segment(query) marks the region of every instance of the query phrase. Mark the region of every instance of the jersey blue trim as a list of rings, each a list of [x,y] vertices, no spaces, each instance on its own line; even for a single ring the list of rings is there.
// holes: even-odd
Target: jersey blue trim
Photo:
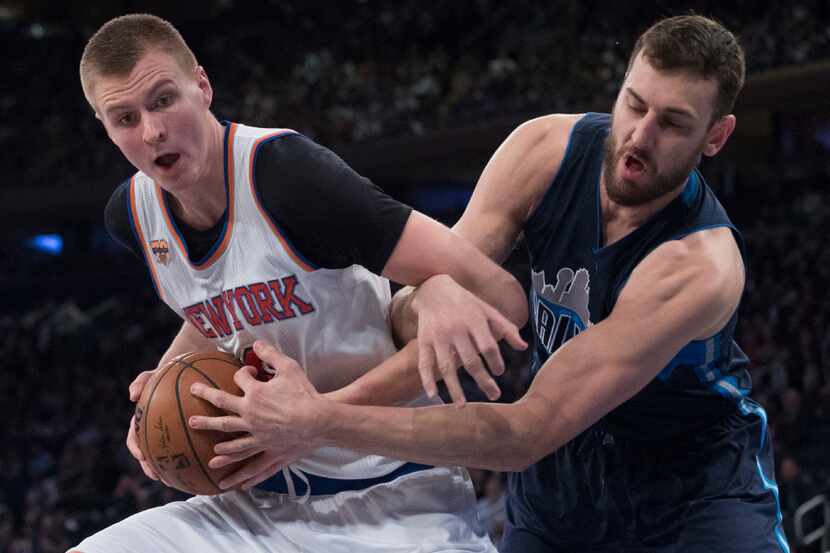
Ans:
[[[699,181],[699,177],[697,169],[694,169],[690,174],[681,194],[681,202],[687,205],[696,197],[700,185]]]
[[[591,112],[588,112],[574,122],[568,134],[568,139],[565,151],[555,174],[552,179],[548,190],[552,187],[561,173],[563,166],[568,159],[572,148],[574,132],[578,126],[587,116],[591,115]]]
[[[729,223],[712,223],[712,224],[695,227],[689,229],[683,233],[671,236],[668,240],[678,240],[686,237],[697,232],[710,229],[723,227],[728,228],[734,232],[739,232],[737,228],[733,224]]]
[[[298,133],[292,131],[288,131],[284,133],[275,135],[261,141],[257,146],[254,152],[252,165],[253,169],[251,172],[252,186],[258,202],[265,212],[272,223],[295,255],[315,270],[320,269],[320,265],[309,260],[292,242],[284,231],[283,227],[277,222],[263,201],[258,189],[256,181],[256,163],[259,153],[261,147],[266,144],[278,139],[288,136],[303,136]]]
[[[376,477],[360,479],[341,479],[325,477],[307,473],[308,485],[292,472],[289,473],[293,481],[293,486],[297,496],[301,496],[307,493],[312,496],[325,495],[333,495],[345,491],[353,491],[362,490],[380,484],[393,481],[401,476],[415,472],[435,468],[430,465],[409,462],[402,465],[388,474]],[[289,488],[283,472],[276,475],[259,484],[256,488],[280,494],[289,494]]]
[[[184,248],[187,259],[195,268],[200,269],[211,257],[223,242],[227,231],[229,218],[231,217],[230,191],[227,162],[229,136],[231,124],[225,125],[223,151],[223,173],[226,196],[226,210],[223,216],[223,224],[221,233],[208,252],[200,260],[191,262],[187,243],[173,215],[173,211],[170,207],[167,195],[162,188],[162,200],[170,222],[174,231],[178,236]]]
[[[162,295],[157,285],[150,266],[152,260],[147,257],[146,250],[143,243],[139,239],[134,219],[134,215],[131,208],[131,204],[132,188],[135,184],[132,178],[127,181],[127,194],[125,195],[127,211],[131,231],[135,241],[139,248],[145,261],[145,266],[148,272],[155,291],[158,297],[163,301]]]
[[[758,455],[755,455],[756,466],[764,488],[770,491],[773,495],[776,507],[776,513],[777,523],[775,526],[774,532],[778,543],[784,553],[790,553],[790,549],[783,532],[782,522],[783,518],[780,506],[779,493],[778,487],[774,477],[771,480],[766,477]],[[739,406],[740,412],[745,415],[754,415],[760,417],[762,425],[759,450],[763,449],[766,440],[767,420],[767,416],[765,411],[760,405],[747,399],[743,399]]]
[[[657,376],[660,380],[665,381],[670,378],[675,368],[682,364],[693,365],[697,366],[704,362],[706,353],[705,349],[706,345],[706,340],[701,341],[692,341],[682,348],[660,372]]]

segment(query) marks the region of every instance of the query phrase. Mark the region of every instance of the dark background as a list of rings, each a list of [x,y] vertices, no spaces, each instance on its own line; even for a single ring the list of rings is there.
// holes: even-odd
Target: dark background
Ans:
[[[133,172],[85,103],[78,80],[78,63],[84,43],[99,25],[117,14],[145,11],[170,19],[180,30],[213,81],[217,117],[257,125],[295,128],[331,148],[393,195],[450,224],[460,215],[481,169],[497,146],[519,122],[552,112],[609,111],[636,37],[658,17],[693,11],[718,18],[738,35],[747,52],[748,80],[736,108],[738,129],[723,153],[703,165],[704,174],[746,236],[751,269],[737,339],[753,360],[754,396],[768,409],[776,450],[781,502],[791,546],[804,551],[820,550],[800,543],[791,518],[797,506],[830,487],[830,336],[827,331],[830,256],[826,246],[830,209],[826,190],[830,168],[830,3],[825,1],[643,2],[352,1],[328,2],[212,0],[171,6],[166,2],[0,2],[0,38],[3,50],[0,85],[0,286],[0,352],[4,361],[0,387],[8,411],[0,431],[0,552],[61,551],[85,535],[132,512],[177,497],[142,477],[122,444],[131,412],[126,389],[135,374],[154,365],[179,323],[157,299],[143,264],[111,242],[103,228],[102,211],[110,192]],[[473,475],[483,502],[498,500],[501,476],[476,471]],[[33,249],[33,237],[52,233],[63,242],[59,255]],[[521,394],[521,360],[510,383]],[[805,534],[821,525],[821,518],[807,516]]]

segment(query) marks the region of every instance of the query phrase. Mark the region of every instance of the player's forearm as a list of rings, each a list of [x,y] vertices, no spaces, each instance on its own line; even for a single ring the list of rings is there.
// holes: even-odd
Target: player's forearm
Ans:
[[[216,346],[208,339],[201,335],[195,327],[185,320],[180,330],[158,363],[158,367],[162,367],[175,357],[179,355],[193,351],[211,351],[216,349]]]
[[[501,404],[469,403],[460,408],[453,406],[439,406],[410,409],[375,407],[362,407],[330,403],[326,415],[328,429],[323,437],[324,443],[427,464],[442,465],[457,465],[501,471],[515,471],[524,469],[545,454],[539,447],[541,441],[537,434],[550,423],[534,418],[532,410],[521,404]]]
[[[397,405],[409,402],[423,394],[423,389],[417,368],[417,343],[413,341],[401,350],[354,381],[343,388],[327,393],[326,397],[340,403],[345,403],[355,405]]]

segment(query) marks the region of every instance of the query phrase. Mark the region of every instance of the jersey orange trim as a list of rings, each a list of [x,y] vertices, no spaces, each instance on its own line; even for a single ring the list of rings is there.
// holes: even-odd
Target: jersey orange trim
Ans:
[[[276,132],[263,136],[256,140],[250,152],[249,171],[249,184],[252,198],[263,219],[268,225],[280,243],[283,249],[297,265],[307,272],[314,272],[316,269],[303,260],[294,250],[291,244],[282,234],[270,216],[261,204],[254,185],[254,163],[258,147],[263,141],[285,134],[295,134],[295,131],[288,129],[283,129]]]
[[[234,156],[235,136],[237,128],[237,124],[233,123],[229,123],[228,135],[225,143],[226,155],[225,173],[226,179],[226,186],[228,195],[227,218],[227,224],[222,241],[208,260],[196,267],[199,269],[207,269],[220,258],[228,246],[233,230],[235,219],[235,173]]]
[[[216,247],[210,258],[199,264],[192,263],[182,238],[171,218],[164,199],[163,191],[159,185],[155,184],[157,198],[160,210],[164,218],[166,224],[178,247],[182,257],[191,267],[197,270],[205,270],[212,266],[224,253],[230,241],[235,219],[235,184],[234,161],[234,139],[238,124],[230,123],[224,145],[226,155],[224,176],[225,180],[228,205],[227,210],[227,221],[221,243]]]
[[[142,246],[142,250],[144,254],[145,259],[158,294],[163,301],[166,301],[159,277],[158,277],[151,253],[149,243],[145,238],[141,225],[140,217],[137,208],[137,196],[135,176],[130,178],[130,201],[131,217],[138,240]]]

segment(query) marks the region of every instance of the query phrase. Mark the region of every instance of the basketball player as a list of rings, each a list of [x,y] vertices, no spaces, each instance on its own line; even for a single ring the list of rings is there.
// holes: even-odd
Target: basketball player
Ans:
[[[139,172],[115,190],[106,210],[107,226],[116,239],[146,260],[158,295],[186,321],[161,363],[184,351],[220,349],[255,363],[251,346],[256,338],[267,339],[304,363],[313,383],[333,400],[370,404],[431,403],[424,397],[417,370],[418,349],[415,342],[396,353],[389,326],[390,291],[385,277],[415,285],[436,274],[448,274],[504,312],[510,320],[481,300],[475,300],[481,326],[456,343],[455,354],[494,396],[498,391],[479,358],[480,352],[495,371],[500,371],[496,340],[504,337],[516,347],[524,346],[516,328],[526,320],[526,304],[519,284],[466,240],[432,220],[389,198],[327,149],[290,130],[257,128],[235,123],[219,123],[211,113],[212,88],[206,74],[176,30],[167,22],[151,15],[129,15],[107,22],[88,42],[79,67],[84,93],[111,139]],[[476,518],[473,487],[464,469],[417,464],[343,449],[299,446],[289,452],[261,450],[255,461],[221,483],[224,488],[242,488],[214,497],[199,497],[142,512],[84,540],[77,549],[85,553],[121,551],[395,551],[404,552],[495,551]],[[131,398],[137,399],[149,374],[145,374],[131,385]],[[131,426],[127,445],[140,458]],[[460,394],[457,378],[446,382],[454,395]],[[148,476],[155,477],[149,459],[141,459]]]
[[[551,115],[521,125],[493,155],[456,230],[497,261],[504,259],[520,232],[525,234],[531,254],[532,288],[530,303],[535,338],[534,379],[526,395],[514,404],[469,403],[459,410],[446,405],[413,409],[342,405],[318,395],[294,360],[266,344],[256,343],[260,357],[276,369],[278,376],[266,384],[254,381],[246,369],[236,373],[246,397],[238,398],[197,385],[195,393],[242,416],[194,417],[191,426],[252,433],[217,445],[216,465],[246,457],[249,449],[266,445],[288,447],[295,442],[346,447],[424,463],[456,464],[511,472],[507,502],[508,523],[500,550],[514,553],[553,552],[786,552],[765,412],[747,396],[751,388],[744,355],[732,339],[746,274],[740,235],[696,168],[702,155],[712,156],[721,150],[737,124],[731,111],[744,79],[744,55],[734,36],[720,24],[700,16],[682,16],[658,21],[638,39],[611,114]],[[456,293],[447,279],[420,298],[422,309]]]

